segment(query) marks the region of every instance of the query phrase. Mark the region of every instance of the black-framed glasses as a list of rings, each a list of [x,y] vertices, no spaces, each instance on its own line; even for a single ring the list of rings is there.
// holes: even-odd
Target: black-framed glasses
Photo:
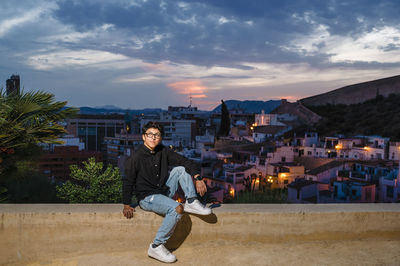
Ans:
[[[145,133],[145,136],[148,138],[153,138],[157,139],[161,138],[161,134],[159,133],[154,133],[156,134],[150,133]]]

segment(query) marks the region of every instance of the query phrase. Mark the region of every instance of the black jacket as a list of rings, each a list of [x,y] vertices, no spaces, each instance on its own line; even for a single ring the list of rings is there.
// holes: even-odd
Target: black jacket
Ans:
[[[138,202],[146,197],[147,195],[158,194],[168,195],[168,187],[166,186],[166,182],[169,176],[169,171],[172,167],[179,166],[183,166],[187,172],[192,176],[200,174],[200,170],[197,164],[190,160],[176,153],[171,149],[160,144],[152,151],[144,145],[140,146],[134,155],[127,159],[125,167],[125,174],[123,178],[123,184],[122,188],[123,194],[123,204],[127,205],[131,204],[132,195],[135,194]]]

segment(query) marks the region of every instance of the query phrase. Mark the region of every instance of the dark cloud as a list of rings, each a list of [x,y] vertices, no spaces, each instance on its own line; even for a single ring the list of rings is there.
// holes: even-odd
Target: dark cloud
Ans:
[[[121,3],[115,2],[96,2],[84,1],[80,2],[74,1],[60,1],[58,10],[56,10],[54,14],[62,23],[74,25],[78,30],[83,31],[93,28],[105,23],[108,24],[114,24],[121,28],[126,28],[133,29],[147,27],[159,27],[165,25],[163,13],[160,6],[161,1],[146,1],[140,6],[125,6]]]
[[[294,27],[296,33],[299,33],[299,26],[285,22],[285,16],[290,15],[287,11],[278,12],[278,8],[270,9],[264,3],[263,8],[259,8],[260,2],[243,6],[243,2],[225,6],[231,10],[230,13],[221,6],[215,6],[197,2],[187,2],[187,7],[181,7],[179,3],[174,1],[168,1],[164,7],[161,1],[147,1],[141,6],[124,7],[113,4],[96,4],[84,2],[78,3],[71,1],[65,1],[59,3],[59,8],[55,13],[56,18],[63,23],[72,25],[80,32],[106,24],[111,24],[124,31],[128,40],[130,36],[145,40],[141,49],[136,50],[135,44],[125,40],[126,49],[120,51],[128,56],[137,57],[152,62],[165,60],[210,65],[238,62],[247,60],[256,61],[270,60],[276,62],[288,62],[290,57],[293,61],[294,54],[282,51],[279,45],[289,40],[290,27]],[[262,10],[269,13],[259,17],[257,12],[250,16],[253,10]],[[164,36],[160,41],[146,42],[158,35]],[[107,50],[107,42],[99,45]],[[243,13],[237,14],[236,10],[243,9]],[[127,47],[135,47],[134,50]]]
[[[162,88],[160,95],[168,90],[164,84],[182,79],[199,79],[243,80],[252,79],[253,75],[257,75],[256,85],[264,77],[257,64],[283,66],[284,71],[291,71],[299,65],[304,65],[304,71],[312,70],[353,69],[390,70],[400,66],[395,60],[381,60],[377,55],[368,61],[358,57],[336,61],[331,59],[344,50],[333,50],[331,46],[340,46],[345,41],[357,40],[366,34],[387,27],[399,30],[400,22],[399,14],[400,1],[353,0],[349,1],[321,0],[253,0],[249,1],[237,0],[154,0],[129,2],[124,0],[104,1],[62,1],[55,2],[27,0],[18,4],[10,0],[4,0],[0,14],[0,46],[0,77],[4,80],[12,73],[21,73],[29,83],[39,87],[39,80],[46,80],[45,88],[59,87],[63,91],[60,95],[66,98],[82,91],[81,87],[74,89],[74,80],[102,89],[103,98],[118,99],[113,93],[131,93],[133,99],[142,104],[150,94],[142,93],[143,88],[155,93],[157,86]],[[232,70],[236,75],[224,72],[191,73],[186,70],[170,79],[170,73],[147,72],[146,68],[136,65],[115,69],[89,69],[98,63],[84,65],[76,62],[85,60],[84,51],[96,51],[95,55],[107,57],[106,52],[112,53],[113,58],[123,55],[130,59],[154,64],[165,62],[177,72],[186,64],[197,71],[217,66]],[[368,48],[373,53],[387,53],[395,58],[399,48],[399,36],[393,36],[383,42],[361,42],[360,49]],[[42,68],[26,63],[33,57],[39,62],[51,61],[54,67]],[[120,76],[133,81],[144,75],[148,83],[111,82]],[[267,80],[279,80],[279,70],[276,74],[273,68],[266,67]],[[43,5],[43,10],[21,22],[17,20]],[[67,61],[71,58],[61,58],[64,52],[73,58],[74,64],[62,66],[62,60]],[[169,93],[170,100],[178,98]],[[63,78],[68,81],[57,84]],[[257,94],[263,89],[256,89]],[[319,78],[314,75],[311,80]],[[56,56],[51,58],[53,52]]]
[[[127,37],[121,44],[120,53],[154,63],[166,60],[181,63],[188,63],[207,66],[229,64],[242,61],[284,63],[304,62],[310,58],[281,48],[292,40],[295,35],[308,34],[319,24],[325,24],[330,35],[345,34],[356,35],[361,31],[370,29],[382,22],[382,18],[388,23],[400,23],[395,10],[400,10],[400,3],[387,1],[329,1],[307,0],[296,1],[286,0],[272,1],[256,0],[248,1],[236,0],[182,1],[184,2],[155,0],[140,2],[140,5],[127,6],[119,2],[105,3],[66,1],[59,2],[59,7],[54,16],[63,23],[73,25],[78,31],[84,31],[106,24],[112,24]],[[86,44],[106,50],[110,49],[107,41],[99,44],[95,41]],[[140,50],[131,38],[137,38],[143,41]],[[316,60],[310,60],[310,64],[328,55],[315,53]],[[157,41],[149,41],[157,36],[162,37]],[[315,45],[319,48],[325,46],[323,42]]]

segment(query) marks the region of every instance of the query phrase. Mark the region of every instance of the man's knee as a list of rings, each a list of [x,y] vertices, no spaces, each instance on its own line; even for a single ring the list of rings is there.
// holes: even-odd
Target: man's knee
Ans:
[[[175,208],[177,209],[175,209],[178,214],[183,214],[184,213],[184,209],[182,205],[180,204]]]
[[[178,173],[181,174],[185,173],[186,170],[185,169],[183,166],[176,166],[178,167],[174,167],[173,170],[174,170]]]

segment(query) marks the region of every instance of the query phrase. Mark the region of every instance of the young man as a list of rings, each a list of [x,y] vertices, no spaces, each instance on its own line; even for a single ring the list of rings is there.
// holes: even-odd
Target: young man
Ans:
[[[161,125],[155,122],[149,122],[142,128],[142,136],[144,143],[131,158],[127,160],[125,175],[123,179],[123,202],[124,206],[123,211],[124,216],[129,219],[133,217],[134,208],[130,206],[133,193],[135,194],[140,207],[144,210],[166,215],[153,241],[150,245],[148,251],[149,256],[163,262],[176,262],[176,257],[166,249],[164,245],[171,236],[177,223],[184,212],[192,213],[202,215],[207,215],[211,214],[211,209],[204,207],[197,199],[196,190],[202,197],[206,191],[206,186],[199,173],[199,169],[195,163],[176,153],[172,150],[162,145],[162,141],[163,129]],[[185,194],[186,200],[184,207],[179,203],[172,199],[178,188],[178,184],[180,185]],[[168,173],[170,166],[174,168]],[[196,180],[194,186],[192,177]]]

